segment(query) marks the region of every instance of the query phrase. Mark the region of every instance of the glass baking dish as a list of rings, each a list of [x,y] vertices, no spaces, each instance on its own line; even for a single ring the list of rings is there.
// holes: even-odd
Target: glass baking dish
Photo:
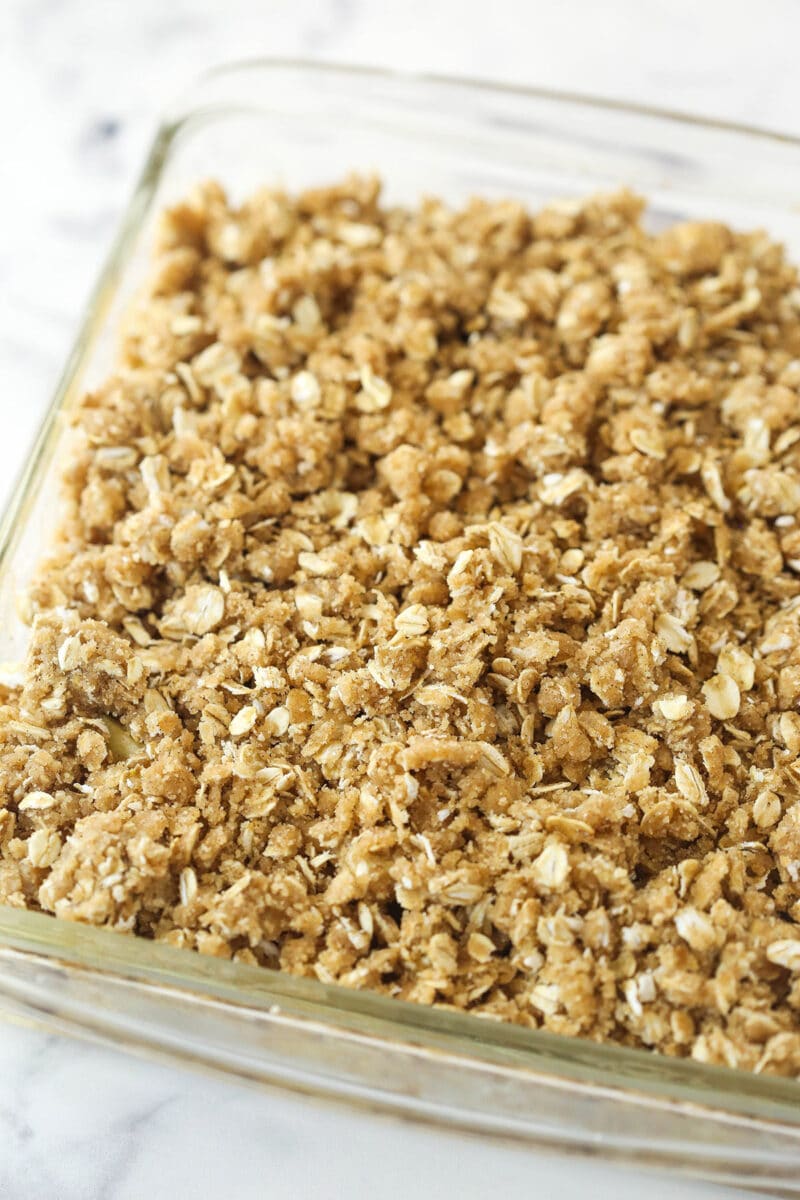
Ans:
[[[780,1194],[800,1194],[800,1084],[551,1035],[236,964],[18,910],[0,907],[0,1012],[171,1059],[495,1136],[592,1154]],[[111,366],[119,317],[144,274],[155,215],[202,177],[218,177],[236,199],[265,182],[294,188],[333,180],[352,169],[379,171],[389,200],[414,202],[425,191],[457,202],[474,193],[515,196],[530,205],[625,184],[646,194],[652,227],[689,216],[719,218],[741,228],[765,227],[800,260],[800,214],[795,183],[800,176],[800,141],[755,130],[533,90],[287,61],[256,61],[223,68],[204,76],[160,128],[50,408],[0,527],[0,658],[7,667],[24,656],[28,630],[18,614],[19,597],[50,534],[61,465],[69,451],[68,415],[80,393],[97,383]]]

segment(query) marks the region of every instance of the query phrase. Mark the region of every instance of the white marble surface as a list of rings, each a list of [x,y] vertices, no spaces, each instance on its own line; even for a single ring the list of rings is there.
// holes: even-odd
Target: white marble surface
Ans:
[[[257,53],[297,55],[478,75],[627,98],[800,132],[800,76],[795,65],[800,9],[795,0],[764,0],[757,6],[734,0],[618,0],[612,4],[573,0],[402,0],[0,0],[0,398],[4,430],[0,444],[0,493],[16,470],[41,414],[161,108],[206,65]],[[368,1192],[377,1198],[457,1196],[469,1200],[502,1190],[505,1197],[639,1196],[642,1178],[576,1160],[565,1162],[376,1119],[354,1124],[346,1113],[139,1061],[14,1026],[0,1026],[0,1195],[5,1200],[125,1200],[195,1195],[335,1200]],[[644,1184],[655,1197],[713,1197],[718,1190],[657,1179]]]

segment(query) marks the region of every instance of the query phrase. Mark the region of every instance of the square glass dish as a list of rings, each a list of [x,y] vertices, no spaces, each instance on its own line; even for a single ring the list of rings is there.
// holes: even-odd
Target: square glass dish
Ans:
[[[173,1059],[495,1136],[588,1153],[779,1193],[800,1194],[800,1083],[551,1035],[198,955],[16,909],[0,908],[0,1012]],[[0,527],[0,660],[13,664],[24,656],[28,632],[17,614],[18,599],[51,534],[60,469],[68,452],[68,415],[81,393],[99,381],[112,365],[118,319],[143,277],[156,214],[201,178],[217,177],[236,200],[261,184],[280,184],[292,189],[335,180],[353,169],[378,171],[390,202],[415,202],[423,192],[462,202],[470,194],[515,197],[534,207],[551,200],[627,184],[648,197],[651,227],[690,217],[721,219],[739,228],[764,227],[800,260],[800,218],[795,181],[800,177],[800,141],[752,130],[545,92],[292,62],[260,60],[208,73],[164,120],[39,435]]]

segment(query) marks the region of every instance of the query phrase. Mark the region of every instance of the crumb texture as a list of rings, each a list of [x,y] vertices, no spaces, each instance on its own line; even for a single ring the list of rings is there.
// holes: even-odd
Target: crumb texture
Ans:
[[[476,200],[457,210],[429,198],[410,210],[383,205],[376,180],[358,178],[296,196],[264,190],[236,208],[209,182],[163,216],[151,280],[126,321],[116,372],[78,406],[60,532],[25,601],[32,639],[21,682],[8,678],[0,693],[0,900],[223,957],[532,1026],[787,1076],[800,1074],[800,292],[795,271],[765,235],[692,221],[652,236],[641,226],[642,201],[626,192],[552,205],[534,215],[517,203]]]

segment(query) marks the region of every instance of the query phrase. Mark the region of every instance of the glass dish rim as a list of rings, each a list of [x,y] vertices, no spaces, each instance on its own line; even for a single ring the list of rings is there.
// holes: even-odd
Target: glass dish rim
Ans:
[[[37,956],[63,968],[120,978],[220,1001],[237,1009],[274,1010],[344,1029],[369,1028],[374,1035],[459,1053],[464,1057],[537,1071],[597,1087],[631,1090],[668,1103],[684,1103],[800,1126],[800,1092],[796,1080],[665,1056],[654,1052],[527,1028],[445,1008],[413,1004],[384,995],[213,958],[132,936],[112,937],[116,930],[80,925],[36,912],[0,905],[0,971],[4,951]],[[459,89],[621,114],[743,137],[800,150],[800,137],[767,129],[604,97],[465,77],[274,56],[248,58],[215,66],[200,74],[187,92],[168,108],[150,144],[145,161],[95,285],[86,303],[71,348],[36,436],[0,518],[0,573],[4,570],[34,500],[48,451],[58,432],[58,418],[81,387],[80,372],[107,318],[120,276],[142,227],[172,148],[184,127],[198,116],[239,112],[243,106],[225,101],[206,106],[192,101],[205,84],[250,72],[293,71],[356,81],[388,81],[408,90],[425,85],[455,92]]]

